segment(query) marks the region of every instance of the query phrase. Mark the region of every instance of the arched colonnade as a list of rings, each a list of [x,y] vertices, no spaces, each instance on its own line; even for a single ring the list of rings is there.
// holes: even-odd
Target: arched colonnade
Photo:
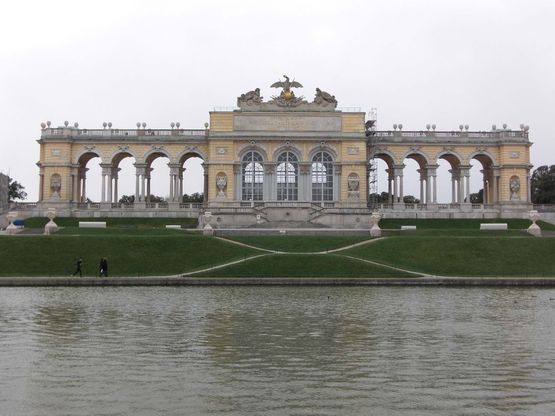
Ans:
[[[120,164],[124,159],[131,158],[135,160],[133,164],[135,171],[135,202],[148,202],[151,195],[151,182],[154,162],[161,157],[169,160],[168,165],[170,172],[168,180],[168,202],[181,202],[183,198],[185,163],[189,158],[200,158],[204,163],[206,156],[197,151],[184,151],[176,157],[173,157],[161,148],[155,149],[140,157],[130,151],[127,147],[107,157],[94,149],[88,149],[77,155],[74,165],[75,169],[72,175],[72,191],[73,200],[79,202],[87,202],[87,175],[89,162],[95,158],[100,158],[101,176],[101,195],[99,203],[117,203],[120,197],[119,182],[121,169]],[[204,194],[206,197],[207,174],[205,168],[204,181]]]
[[[381,159],[387,166],[387,191],[390,196],[390,203],[402,203],[405,195],[404,191],[405,171],[406,166],[404,162],[408,158],[414,160],[418,166],[419,193],[418,198],[422,204],[438,203],[438,171],[440,160],[448,162],[451,184],[451,204],[458,204],[470,201],[471,190],[470,185],[472,163],[480,163],[483,183],[483,203],[492,204],[499,202],[499,169],[496,165],[494,156],[484,151],[471,153],[466,157],[452,150],[445,150],[431,156],[421,150],[408,152],[399,157],[392,152],[378,148],[370,153],[370,168],[373,163],[372,159]]]

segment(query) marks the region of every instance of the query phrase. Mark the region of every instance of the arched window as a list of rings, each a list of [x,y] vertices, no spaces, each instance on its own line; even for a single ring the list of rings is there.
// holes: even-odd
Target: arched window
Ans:
[[[333,200],[333,159],[331,155],[325,151],[317,152],[312,159],[311,177],[312,179],[312,201],[329,201]]]
[[[264,171],[262,163],[263,159],[259,153],[254,151],[250,151],[244,155],[242,161],[242,200],[250,201],[263,200],[263,189]]]
[[[277,160],[277,199],[281,201],[289,200],[294,201],[298,200],[298,159],[294,153],[287,151],[280,154]]]

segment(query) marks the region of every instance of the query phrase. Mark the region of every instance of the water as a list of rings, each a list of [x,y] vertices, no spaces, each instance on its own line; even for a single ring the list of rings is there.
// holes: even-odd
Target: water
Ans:
[[[166,287],[162,288],[0,288],[0,415],[369,415],[555,415],[555,289],[420,288],[300,287]]]

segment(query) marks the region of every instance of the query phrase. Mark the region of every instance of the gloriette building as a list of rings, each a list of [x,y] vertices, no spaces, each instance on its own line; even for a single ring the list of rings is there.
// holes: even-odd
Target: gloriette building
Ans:
[[[336,97],[317,88],[314,97],[308,99],[294,93],[303,85],[284,76],[284,80],[272,84],[279,92],[265,101],[257,88],[238,97],[236,110],[210,112],[210,122],[204,129],[186,130],[178,124],[169,129],[151,129],[138,123],[135,129],[115,129],[108,123],[101,129],[88,129],[66,123],[62,128],[43,123],[40,143],[40,194],[37,212],[53,206],[64,216],[197,216],[210,211],[214,227],[309,225],[352,228],[367,227],[372,210],[380,210],[385,217],[460,218],[524,217],[530,206],[530,145],[527,125],[518,130],[496,129],[489,131],[470,131],[462,125],[457,131],[437,131],[429,124],[424,131],[404,131],[400,125],[389,131],[375,130],[375,120],[367,120],[364,112],[338,109]],[[204,163],[204,203],[192,204],[183,202],[183,165],[189,157],[200,157]],[[155,203],[149,201],[152,164],[159,157],[168,158],[170,170],[167,201]],[[133,158],[135,170],[135,194],[133,203],[120,203],[118,185],[119,165],[124,158]],[[404,204],[404,159],[414,159],[419,165],[419,204]],[[387,165],[389,200],[377,204],[368,200],[373,184],[373,171],[376,159],[382,159]],[[451,204],[439,204],[437,197],[437,169],[440,158],[449,162],[452,187]],[[101,158],[101,201],[87,202],[87,166],[90,159]],[[478,205],[470,203],[470,168],[475,162],[481,165],[484,201]]]

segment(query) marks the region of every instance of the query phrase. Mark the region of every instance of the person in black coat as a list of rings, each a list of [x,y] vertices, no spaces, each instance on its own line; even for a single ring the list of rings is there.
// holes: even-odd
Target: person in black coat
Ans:
[[[103,276],[108,277],[108,264],[106,256],[100,259],[100,265],[99,267],[100,271],[99,275],[102,277]]]
[[[72,276],[75,276],[78,272],[81,278],[82,276],[82,265],[83,263],[82,258],[78,258],[75,263],[75,266],[76,268]]]

